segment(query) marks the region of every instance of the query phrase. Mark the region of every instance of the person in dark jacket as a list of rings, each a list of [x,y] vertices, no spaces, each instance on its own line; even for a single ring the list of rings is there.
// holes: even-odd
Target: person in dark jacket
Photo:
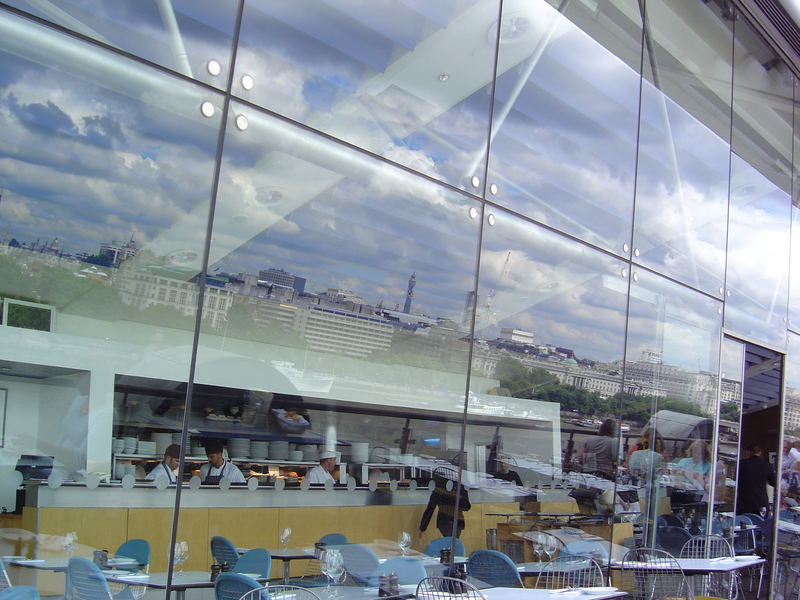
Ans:
[[[762,509],[766,510],[769,506],[769,499],[767,494],[766,485],[768,484],[774,487],[776,484],[775,473],[771,464],[764,459],[762,449],[756,445],[750,445],[747,449],[750,455],[739,463],[737,487],[737,501],[736,510],[737,514],[748,513],[760,514]]]
[[[447,471],[453,475],[449,477],[439,473],[434,473],[433,477],[435,487],[431,494],[428,504],[422,516],[419,528],[421,536],[428,526],[434,511],[438,506],[438,512],[435,525],[443,537],[453,536],[454,519],[457,525],[455,536],[459,537],[464,528],[465,524],[463,513],[471,508],[467,488],[462,485],[458,497],[456,491],[458,486],[455,480],[455,471]],[[456,497],[460,498],[457,517],[455,513]]]

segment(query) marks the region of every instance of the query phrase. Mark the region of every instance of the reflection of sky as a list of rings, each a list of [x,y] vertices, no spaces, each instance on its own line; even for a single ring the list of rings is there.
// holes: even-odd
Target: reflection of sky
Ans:
[[[246,3],[237,62],[237,73],[252,75],[257,84],[252,91],[233,90],[244,98],[435,177],[460,184],[467,168],[485,144],[488,115],[488,96],[482,92],[492,76],[493,46],[485,42],[486,29],[497,15],[497,0],[483,0],[457,4],[411,3],[313,2],[304,4],[257,1]],[[448,83],[437,79],[444,71],[451,77]],[[435,63],[442,63],[441,69],[429,73]]]
[[[184,72],[173,48],[170,34],[164,24],[156,2],[142,2],[138,0],[118,0],[111,2],[100,0],[61,0],[57,6],[74,20],[71,25],[85,35],[107,43],[172,69]],[[194,76],[218,86],[224,85],[224,73],[229,60],[232,35],[237,2],[233,0],[216,0],[212,2],[198,2],[194,0],[171,0],[170,4],[180,32],[181,41],[186,51]],[[8,4],[29,12],[50,21],[53,12],[40,10],[41,4],[30,3],[25,0],[11,0]],[[215,79],[210,77],[205,68],[206,61],[213,58],[223,65],[223,73]],[[58,19],[60,25],[66,22],[62,19]]]
[[[535,66],[506,120],[498,130],[492,153],[490,178],[514,184],[499,200],[526,214],[556,227],[617,251],[628,234],[633,192],[633,174],[639,79],[636,73],[564,19],[561,25],[567,32],[552,41]],[[498,106],[503,106],[509,99],[519,76],[517,70],[510,70],[497,79]],[[532,39],[529,43],[532,52],[541,39]]]
[[[789,196],[737,156],[733,154],[729,227],[727,282],[732,293],[726,302],[725,326],[779,344],[785,344],[784,334],[788,289],[788,270],[791,205]]]
[[[100,243],[133,235],[143,245],[198,203],[207,203],[210,193],[210,176],[215,138],[214,121],[201,118],[195,106],[187,106],[187,116],[134,100],[129,96],[40,66],[10,55],[1,55],[4,66],[0,91],[0,116],[5,142],[0,149],[0,169],[5,189],[0,210],[4,230],[21,241],[59,237],[66,252],[97,252]],[[117,59],[119,69],[139,70],[125,61]],[[163,76],[160,84],[183,87]]]
[[[642,118],[637,186],[635,239],[634,246],[642,252],[639,261],[710,293],[717,294],[723,279],[727,202],[727,186],[729,163],[729,145],[650,85],[645,83],[643,93]]]
[[[610,284],[620,281],[621,263],[598,252],[564,240],[555,234],[504,214],[494,227],[486,230],[481,259],[481,276],[477,328],[477,336],[491,338],[499,334],[499,327],[511,327],[533,332],[535,343],[549,343],[573,349],[579,357],[610,361],[622,359],[624,327],[625,295]]]
[[[721,320],[718,310],[721,306],[720,302],[651,273],[639,270],[638,281],[632,285],[629,312],[627,356],[629,360],[640,360],[644,351],[655,351],[661,353],[664,364],[677,365],[691,371],[716,371]]]
[[[350,289],[369,303],[384,301],[388,308],[403,302],[408,278],[416,272],[414,310],[432,315],[461,319],[466,294],[473,286],[479,222],[468,217],[469,202],[461,195],[419,180],[413,183],[409,175],[391,167],[369,160],[366,172],[355,162],[326,165],[331,168],[350,168],[349,175],[333,173],[332,186],[313,197],[306,197],[303,181],[315,175],[317,167],[295,157],[271,150],[273,144],[277,147],[291,147],[291,139],[274,139],[256,152],[263,160],[251,166],[251,161],[239,162],[243,148],[251,147],[245,137],[231,134],[223,166],[219,210],[226,213],[258,192],[258,176],[269,163],[276,160],[299,167],[298,180],[286,182],[282,194],[290,203],[276,208],[284,219],[260,232],[213,267],[225,271],[254,273],[269,267],[279,267],[308,279],[306,290],[320,292],[329,287]],[[321,152],[332,145],[310,134],[288,131],[286,135],[302,135],[305,141],[322,145]]]

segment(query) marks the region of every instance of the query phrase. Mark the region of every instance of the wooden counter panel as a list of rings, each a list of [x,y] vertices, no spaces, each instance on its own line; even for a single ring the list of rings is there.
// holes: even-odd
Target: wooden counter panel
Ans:
[[[151,571],[165,571],[167,567],[167,556],[172,524],[173,510],[160,508],[143,508],[139,509],[128,509],[128,535],[130,539],[139,538],[148,540],[151,546]],[[184,570],[208,570],[210,563],[209,508],[201,509],[184,509],[180,511],[177,541],[188,541],[189,558],[183,566]]]

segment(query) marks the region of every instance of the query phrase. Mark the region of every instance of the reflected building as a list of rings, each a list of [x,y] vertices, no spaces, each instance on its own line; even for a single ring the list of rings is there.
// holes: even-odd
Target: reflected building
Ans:
[[[797,30],[788,18],[771,22],[762,2],[501,0],[348,2],[64,0],[56,4],[11,0],[0,4],[0,120],[3,124],[0,268],[0,415],[0,504],[19,514],[0,517],[0,524],[26,539],[2,555],[62,556],[78,534],[80,556],[133,539],[152,539],[151,573],[168,572],[165,539],[192,546],[185,569],[199,572],[213,561],[208,538],[224,535],[238,546],[278,547],[281,528],[294,527],[296,547],[311,547],[329,525],[359,543],[398,538],[398,529],[417,531],[433,491],[453,486],[465,505],[463,530],[446,516],[414,542],[420,552],[441,533],[459,533],[467,553],[493,544],[523,564],[541,557],[525,534],[539,529],[570,533],[541,515],[564,515],[608,544],[609,557],[641,545],[680,553],[663,528],[677,521],[691,536],[727,530],[737,509],[738,460],[755,444],[781,469],[778,434],[800,432],[800,244],[800,209],[792,203],[800,153]],[[765,510],[780,519],[800,495],[788,476]],[[61,575],[36,579],[42,595],[65,596]],[[223,474],[235,466],[247,483]],[[180,446],[178,467],[166,449]]]

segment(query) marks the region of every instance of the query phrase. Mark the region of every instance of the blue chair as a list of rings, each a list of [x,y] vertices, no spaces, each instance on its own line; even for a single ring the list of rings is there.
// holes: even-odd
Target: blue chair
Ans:
[[[239,556],[235,546],[227,539],[221,536],[213,536],[210,541],[211,553],[215,560],[220,564],[227,563],[231,570],[235,570],[239,557]]]
[[[473,551],[470,555],[467,562],[467,574],[478,582],[478,587],[514,587],[522,584],[518,569],[508,556],[499,551],[482,549]]]
[[[65,591],[65,596],[74,600],[127,600],[133,600],[133,594],[127,587],[117,594],[112,595],[107,582],[97,565],[88,559],[81,557],[71,557],[68,562],[66,574],[67,589]]]
[[[657,518],[657,526],[673,526],[685,528],[685,524],[681,518],[673,514],[669,513],[667,514],[659,515]]]
[[[656,530],[656,546],[675,557],[679,556],[683,546],[694,536],[687,530],[681,527],[668,526],[664,527],[658,527]]]
[[[435,539],[428,544],[424,550],[424,554],[438,558],[442,549],[451,547],[451,542],[453,538],[449,536]],[[466,551],[464,546],[460,539],[456,538],[454,548],[454,556],[466,556]]]
[[[129,567],[118,567],[118,569],[135,572],[141,570],[147,571],[149,566],[151,550],[149,542],[143,539],[131,539],[121,544],[114,554],[114,558],[129,558],[134,560],[140,564],[139,568]]]
[[[388,560],[381,564],[372,574],[370,578],[370,585],[374,586],[378,585],[380,575],[388,575],[392,573],[397,573],[399,584],[411,584],[416,585],[428,576],[427,572],[423,564],[419,559],[410,557],[397,557]]]
[[[270,574],[271,566],[271,555],[267,550],[259,548],[249,550],[239,558],[233,572],[244,574],[257,574],[258,576],[268,578]]]
[[[348,539],[344,534],[338,533],[330,533],[321,537],[318,541],[325,544],[329,546],[336,546],[343,545],[348,543]]]
[[[356,584],[364,586],[369,585],[370,578],[380,564],[379,560],[375,553],[368,547],[358,544],[347,544],[338,548],[341,553],[346,571]]]
[[[256,580],[238,573],[226,572],[220,574],[216,579],[214,588],[216,600],[238,600],[250,591],[260,589],[262,586]],[[268,598],[268,594],[264,597]]]
[[[40,598],[39,592],[34,588],[30,586],[21,585],[19,586],[9,587],[0,591],[0,600],[39,600]]]
[[[605,562],[608,558],[608,548],[602,542],[589,540],[581,540],[568,543],[561,554],[569,556],[589,557],[599,562]]]

